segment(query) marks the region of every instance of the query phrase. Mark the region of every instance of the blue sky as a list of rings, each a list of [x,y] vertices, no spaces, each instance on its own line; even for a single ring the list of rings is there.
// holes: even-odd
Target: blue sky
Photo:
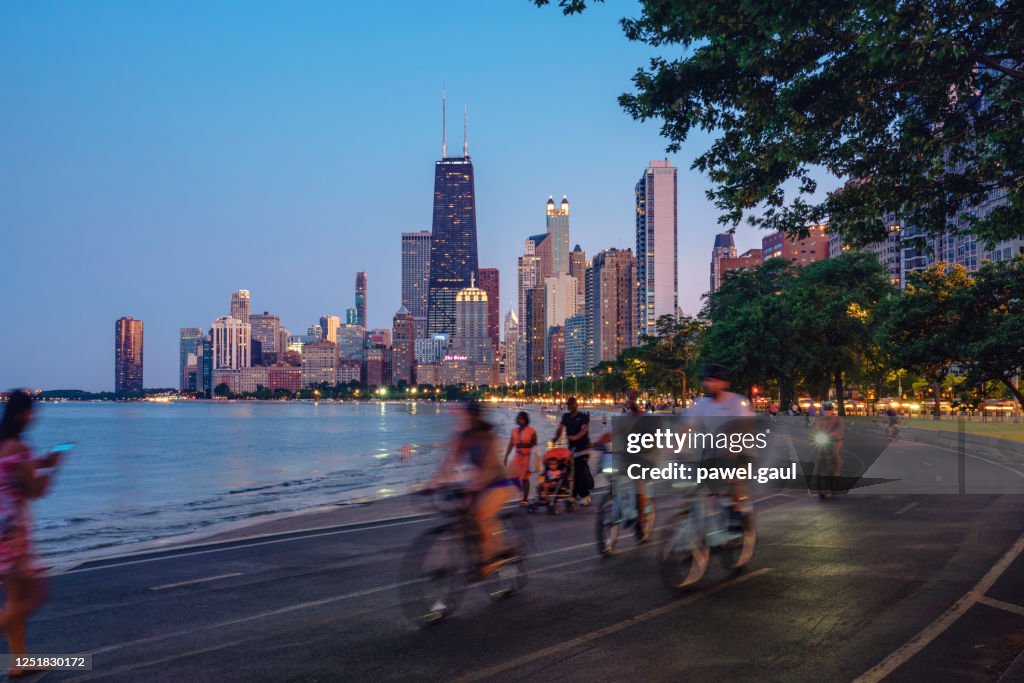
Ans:
[[[665,157],[657,123],[635,123],[617,106],[616,97],[631,87],[629,77],[653,52],[624,38],[617,19],[637,13],[636,3],[610,1],[576,17],[563,17],[557,8],[536,9],[528,0],[348,2],[45,2],[10,0],[0,4],[0,249],[7,277],[1,334],[0,387],[112,389],[114,320],[124,314],[145,320],[145,385],[177,386],[177,328],[208,325],[227,310],[232,289],[251,289],[254,311],[276,311],[293,334],[302,332],[324,313],[340,314],[353,305],[354,272],[368,271],[370,326],[388,326],[400,302],[400,232],[430,228],[433,163],[440,153],[440,91],[448,89],[450,150],[461,148],[461,106],[469,104],[469,146],[476,168],[480,264],[501,268],[503,313],[515,304],[515,263],[525,237],[543,230],[545,200],[567,194],[572,204],[571,240],[588,251],[633,245],[633,187],[649,160]],[[705,288],[717,214],[704,195],[706,180],[688,168],[709,141],[701,134],[670,159],[680,168],[680,287],[683,310],[695,314]],[[759,245],[761,234],[744,227],[736,235],[739,250]]]

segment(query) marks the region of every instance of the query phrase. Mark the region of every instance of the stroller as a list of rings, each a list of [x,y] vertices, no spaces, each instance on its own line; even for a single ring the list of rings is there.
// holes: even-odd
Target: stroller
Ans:
[[[574,466],[572,452],[566,448],[551,448],[544,454],[542,462],[542,469],[536,489],[537,497],[528,507],[529,512],[534,512],[538,507],[547,506],[549,514],[559,514],[558,501],[564,501],[566,511],[573,512],[576,508],[576,502],[573,493],[573,475]]]

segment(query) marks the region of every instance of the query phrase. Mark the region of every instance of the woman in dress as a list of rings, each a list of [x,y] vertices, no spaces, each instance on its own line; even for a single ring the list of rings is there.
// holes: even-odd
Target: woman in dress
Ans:
[[[20,438],[33,419],[32,398],[23,389],[10,393],[0,426],[0,569],[5,591],[5,603],[0,614],[0,627],[6,634],[12,655],[27,654],[24,637],[27,617],[42,605],[45,597],[43,578],[32,551],[28,502],[45,494],[52,480],[53,470],[60,462],[60,454],[53,453],[41,458],[33,458],[30,448]],[[17,669],[9,669],[10,677],[18,677],[27,672]]]

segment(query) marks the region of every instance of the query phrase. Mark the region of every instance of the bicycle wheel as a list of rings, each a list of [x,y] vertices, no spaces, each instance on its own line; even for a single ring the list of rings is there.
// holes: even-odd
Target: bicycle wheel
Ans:
[[[708,562],[708,548],[702,543],[703,539],[697,540],[692,517],[690,510],[682,510],[676,514],[671,524],[666,527],[662,534],[662,543],[658,555],[660,573],[665,584],[672,588],[681,589],[697,583],[704,575]]]
[[[756,544],[756,533],[753,515],[749,514],[742,517],[742,536],[722,545],[720,549],[720,554],[723,565],[727,570],[737,572],[742,570],[749,564],[753,557]]]
[[[501,514],[499,518],[502,525],[502,539],[505,547],[504,554],[509,560],[485,581],[485,588],[492,598],[505,598],[522,591],[528,583],[528,575],[526,565],[527,558],[534,553],[534,546],[532,526],[527,518],[515,511],[508,511]]]
[[[420,625],[429,625],[451,615],[457,609],[466,587],[469,574],[473,569],[473,556],[467,543],[462,525],[458,523],[450,523],[429,530],[416,539],[409,549],[403,562],[401,576],[401,594],[403,610],[410,619]]]
[[[832,473],[833,467],[833,461],[830,453],[824,452],[818,456],[816,483],[816,488],[820,499],[825,499],[828,493],[831,492],[833,485],[833,477]]]
[[[616,510],[615,499],[613,492],[607,492],[599,504],[596,524],[597,546],[600,556],[608,556],[613,553],[621,528],[620,517]]]

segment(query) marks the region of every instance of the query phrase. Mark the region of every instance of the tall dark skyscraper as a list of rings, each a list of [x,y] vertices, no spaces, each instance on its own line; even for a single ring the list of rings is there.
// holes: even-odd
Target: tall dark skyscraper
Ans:
[[[143,321],[127,316],[117,320],[115,326],[115,393],[141,393],[143,389]]]
[[[467,123],[464,116],[464,138],[463,155],[459,157],[447,157],[444,105],[443,101],[442,134],[442,158],[435,163],[435,174],[428,296],[428,320],[427,331],[429,335],[444,334],[453,335],[455,331],[455,300],[458,292],[471,286],[471,277],[478,271],[478,259],[474,179],[474,170],[468,151]]]
[[[361,271],[356,273],[355,294],[355,307],[357,319],[356,324],[367,327],[367,277],[366,273]]]

